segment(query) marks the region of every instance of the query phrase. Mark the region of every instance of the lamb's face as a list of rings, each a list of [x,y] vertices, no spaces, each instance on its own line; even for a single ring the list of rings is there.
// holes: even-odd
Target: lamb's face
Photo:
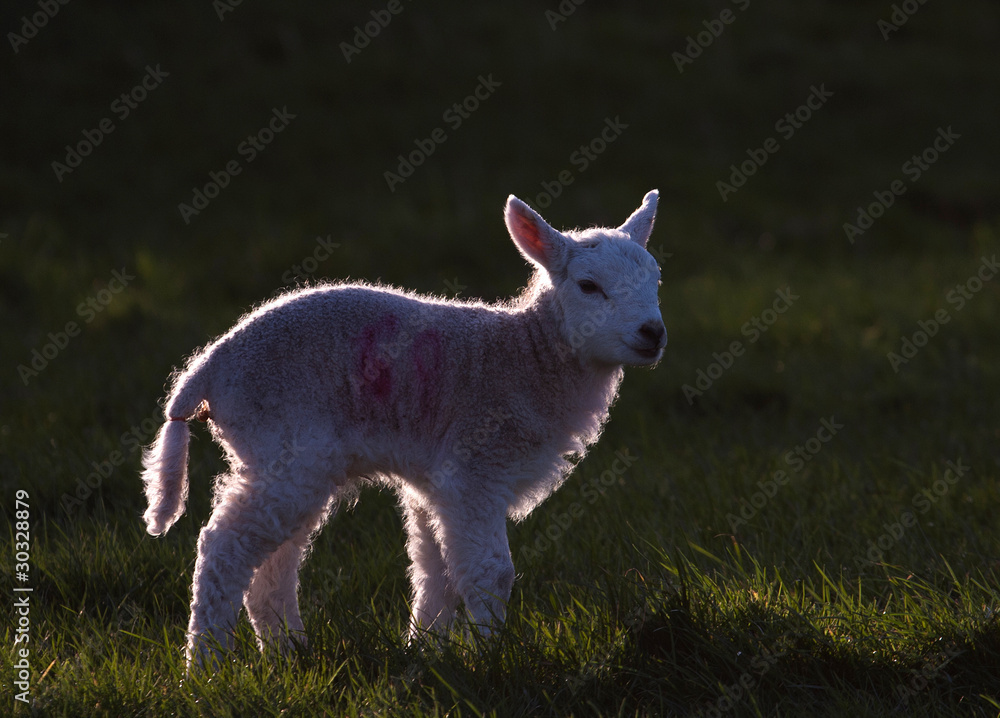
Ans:
[[[552,228],[533,210],[514,196],[510,196],[505,210],[505,221],[514,242],[524,256],[548,275],[555,291],[555,303],[562,315],[563,341],[583,360],[608,365],[646,365],[656,363],[662,355],[667,339],[658,304],[659,266],[645,248],[655,220],[658,193],[654,190],[646,194],[640,207],[617,229],[594,229],[564,234]]]
[[[566,343],[584,360],[609,365],[651,365],[660,360],[667,341],[667,335],[659,309],[658,292],[660,270],[654,257],[626,235],[616,230],[598,230],[585,233],[575,238],[564,273],[553,280],[558,304],[562,310]]]

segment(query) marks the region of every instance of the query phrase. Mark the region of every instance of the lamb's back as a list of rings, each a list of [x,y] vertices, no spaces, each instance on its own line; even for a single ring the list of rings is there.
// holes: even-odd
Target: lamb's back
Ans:
[[[466,389],[482,370],[490,336],[496,333],[503,311],[485,305],[446,302],[386,288],[363,285],[339,285],[298,291],[282,296],[251,313],[212,347],[213,414],[248,412],[290,418],[324,419],[353,426],[374,422],[383,430],[410,430],[417,427],[426,432],[446,424],[451,417],[443,415],[457,391]]]

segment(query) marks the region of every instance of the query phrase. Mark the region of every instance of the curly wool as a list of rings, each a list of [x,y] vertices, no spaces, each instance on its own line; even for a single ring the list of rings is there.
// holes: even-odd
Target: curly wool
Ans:
[[[284,649],[304,639],[297,601],[298,570],[312,538],[340,502],[354,498],[361,483],[376,482],[398,492],[404,513],[413,592],[412,635],[449,626],[463,603],[471,623],[487,634],[501,622],[515,575],[506,535],[505,518],[521,519],[561,485],[573,464],[598,438],[618,390],[624,363],[650,364],[659,358],[666,340],[655,299],[654,261],[643,248],[653,226],[655,191],[620,229],[561,234],[513,196],[508,201],[506,220],[515,244],[537,269],[522,295],[500,304],[447,300],[371,284],[331,284],[288,292],[248,313],[230,331],[195,354],[173,379],[162,428],[144,456],[144,481],[149,507],[144,516],[149,534],[162,535],[183,513],[187,495],[187,418],[202,417],[227,455],[230,469],[216,481],[212,515],[199,537],[189,629],[188,661],[210,652],[213,641],[229,647],[240,604],[245,604],[262,649],[272,642]],[[611,272],[605,299],[615,307],[598,311],[569,275]],[[612,260],[589,250],[605,246]],[[598,326],[588,339],[584,320]]]

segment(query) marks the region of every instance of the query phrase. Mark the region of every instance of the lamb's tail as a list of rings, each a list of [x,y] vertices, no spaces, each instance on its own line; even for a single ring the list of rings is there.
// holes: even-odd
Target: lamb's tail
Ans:
[[[144,469],[142,477],[148,502],[148,507],[143,517],[149,534],[162,535],[184,514],[189,486],[187,467],[190,431],[186,421],[196,416],[203,421],[208,414],[205,380],[207,357],[203,356],[188,367],[175,381],[164,411],[166,421],[160,428],[152,445],[144,451],[142,461]]]

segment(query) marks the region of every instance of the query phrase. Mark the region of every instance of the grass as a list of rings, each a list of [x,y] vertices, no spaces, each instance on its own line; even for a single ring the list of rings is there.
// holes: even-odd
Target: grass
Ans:
[[[15,490],[30,494],[30,706],[14,702],[17,623],[5,622],[0,660],[0,712],[40,716],[229,715],[1000,716],[1000,556],[995,507],[1000,506],[998,278],[985,282],[961,308],[948,296],[999,249],[995,154],[995,12],[984,1],[953,7],[928,2],[886,42],[875,25],[892,10],[755,2],[681,75],[670,56],[720,10],[681,2],[653,12],[583,5],[553,32],[539,6],[450,6],[436,13],[413,3],[349,65],[338,48],[371,6],[243,3],[220,24],[205,3],[180,2],[169,9],[69,4],[9,61],[12,111],[2,113],[0,249],[0,479],[10,526],[0,534],[4,566],[15,563]],[[420,650],[403,641],[408,614],[403,533],[392,496],[369,491],[323,531],[302,574],[301,602],[310,644],[289,661],[260,655],[244,622],[233,661],[210,675],[184,677],[182,654],[197,533],[209,516],[210,480],[223,466],[206,431],[193,432],[189,511],[164,539],[142,532],[138,450],[158,427],[164,380],[185,355],[229,327],[244,310],[289,286],[322,277],[378,279],[424,291],[494,298],[514,292],[527,276],[502,227],[499,209],[509,191],[532,201],[611,116],[631,125],[543,213],[557,226],[620,222],[653,185],[664,197],[652,243],[664,256],[661,301],[671,343],[659,368],[629,371],[605,434],[563,488],[509,534],[518,575],[505,630],[491,641]],[[157,61],[172,74],[72,173],[57,183],[49,164]],[[442,123],[442,112],[490,72],[504,84],[403,184],[390,193],[382,176],[398,155]],[[298,117],[188,226],[176,207],[235,155],[238,143],[285,103]],[[949,123],[963,136],[853,245],[841,226]],[[835,94],[737,193],[722,203],[714,184],[774,131],[774,123],[824,81]],[[896,372],[887,358],[942,309],[949,320]],[[340,246],[310,272],[299,268],[327,235]],[[34,376],[20,373],[48,343],[61,344]],[[787,310],[767,321],[778,290],[797,296]],[[758,336],[743,328],[756,317],[768,325]],[[113,271],[129,277],[116,292]]]
[[[71,407],[48,417],[49,452],[17,450],[14,438],[27,429],[11,421],[3,427],[5,474],[32,493],[32,650],[34,711],[43,715],[365,715],[396,711],[414,715],[714,715],[713,708],[728,715],[997,715],[1000,655],[997,584],[1000,572],[993,507],[997,505],[996,426],[991,417],[997,346],[987,330],[997,291],[970,304],[896,377],[884,357],[897,336],[874,336],[862,318],[881,302],[896,304],[904,328],[914,323],[975,261],[961,256],[935,265],[941,284],[926,298],[918,280],[870,290],[859,278],[889,274],[890,259],[862,268],[795,269],[806,292],[702,397],[689,404],[681,390],[770,298],[782,271],[762,272],[754,282],[700,274],[666,280],[662,298],[673,347],[656,371],[630,371],[604,438],[565,486],[525,522],[511,527],[511,547],[519,573],[506,630],[492,643],[423,653],[404,644],[407,592],[401,525],[390,496],[368,491],[355,509],[339,515],[320,537],[303,574],[301,600],[312,645],[290,662],[261,658],[245,624],[234,662],[212,676],[184,679],[181,653],[196,532],[208,515],[209,477],[221,469],[220,457],[203,429],[192,444],[192,493],[188,513],[162,541],[142,534],[136,454],[120,439],[149,415],[155,398],[118,396],[132,383],[160,386],[154,371],[177,360],[155,340],[85,410],[109,416],[96,427],[75,416]],[[119,449],[127,459],[68,514],[56,486],[72,494],[75,479]],[[96,365],[113,365],[120,349],[84,334],[78,352]],[[813,455],[805,446],[829,418],[844,426]],[[605,473],[622,450],[638,459],[612,482]],[[108,331],[147,334],[172,323],[160,318],[149,329],[119,321]],[[771,495],[759,487],[781,469],[792,477]],[[943,482],[949,460],[971,468],[953,483]],[[918,519],[897,538],[891,526],[908,510]],[[796,472],[786,454],[801,445],[810,459]],[[56,364],[37,381],[61,384]],[[37,490],[31,476],[53,476]],[[936,502],[913,503],[927,489]],[[837,335],[853,333],[853,348]],[[881,553],[868,556],[882,535]]]

